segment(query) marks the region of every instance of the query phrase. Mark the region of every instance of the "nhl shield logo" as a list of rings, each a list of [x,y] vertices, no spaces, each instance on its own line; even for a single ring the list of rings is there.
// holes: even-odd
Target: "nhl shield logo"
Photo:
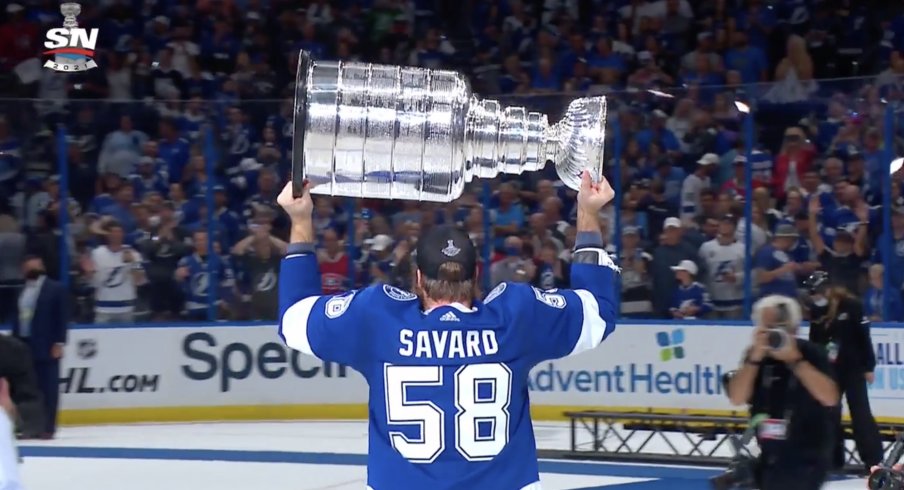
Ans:
[[[44,67],[61,72],[79,72],[98,67],[94,59],[99,29],[87,30],[79,27],[76,19],[81,10],[80,3],[61,3],[60,11],[64,18],[63,27],[50,29],[47,33],[44,45],[47,49],[43,55],[53,57],[45,62]]]

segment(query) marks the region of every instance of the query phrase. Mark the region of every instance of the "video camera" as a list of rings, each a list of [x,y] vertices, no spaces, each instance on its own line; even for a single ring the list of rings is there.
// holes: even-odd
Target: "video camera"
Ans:
[[[904,432],[902,432],[893,444],[885,460],[880,464],[880,468],[871,474],[868,481],[868,488],[872,490],[904,490],[904,472],[898,470],[894,470],[893,467],[904,455]]]
[[[740,438],[734,435],[730,436],[729,440],[734,453],[725,472],[710,479],[711,489],[716,490],[747,489],[756,489],[756,478],[758,462],[746,447],[756,434],[757,426],[761,420],[762,416],[755,416],[750,422],[747,428]],[[736,374],[736,371],[730,371],[722,376],[721,380],[724,391],[728,393],[728,386],[732,377]]]

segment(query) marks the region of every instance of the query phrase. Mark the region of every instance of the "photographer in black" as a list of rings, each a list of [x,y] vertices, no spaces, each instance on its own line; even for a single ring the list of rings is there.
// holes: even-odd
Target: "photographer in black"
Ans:
[[[832,422],[833,410],[839,400],[839,390],[831,376],[828,359],[822,349],[808,341],[795,338],[802,319],[801,307],[794,299],[782,296],[766,296],[754,304],[753,317],[755,327],[752,343],[746,351],[742,365],[728,383],[728,396],[734,405],[749,405],[752,418],[762,419],[757,428],[757,439],[761,452],[757,474],[758,487],[762,490],[813,490],[821,488],[830,468],[833,439]]]
[[[870,322],[864,317],[862,301],[842,285],[837,283],[824,271],[815,271],[804,283],[811,297],[809,339],[823,348],[833,368],[834,378],[841,392],[846,397],[852,422],[853,436],[865,472],[880,462],[883,455],[882,444],[877,424],[871,412],[867,390],[867,383],[872,383],[876,361],[870,334]],[[836,438],[833,459],[834,468],[843,468],[845,458],[843,429],[841,423],[841,405],[836,412]]]

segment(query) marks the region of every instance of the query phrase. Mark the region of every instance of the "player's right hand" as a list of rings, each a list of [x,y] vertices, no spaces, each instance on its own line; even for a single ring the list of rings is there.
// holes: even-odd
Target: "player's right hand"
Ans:
[[[303,196],[297,198],[293,196],[293,190],[292,181],[289,180],[277,198],[277,202],[285,211],[293,221],[302,220],[311,220],[313,211],[313,203],[310,192],[310,183],[306,182],[304,186]]]
[[[611,201],[615,196],[615,192],[605,177],[601,178],[600,182],[594,183],[588,170],[585,170],[582,175],[581,183],[577,198],[579,208],[588,213],[595,215],[600,209]]]

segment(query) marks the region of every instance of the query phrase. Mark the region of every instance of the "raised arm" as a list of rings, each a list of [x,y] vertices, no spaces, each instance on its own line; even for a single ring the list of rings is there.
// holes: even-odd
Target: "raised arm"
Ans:
[[[492,308],[505,309],[504,314],[523,327],[529,357],[535,362],[567,356],[595,348],[614,330],[617,310],[614,290],[619,269],[604,249],[597,216],[600,209],[615,197],[611,187],[605,180],[597,184],[592,183],[588,174],[584,174],[578,198],[577,237],[571,268],[571,289],[546,291],[520,283],[502,283],[488,295],[485,301]]]
[[[303,197],[295,198],[292,194],[292,183],[289,182],[278,197],[278,202],[288,214],[291,220],[290,242],[288,246],[287,254],[281,263],[279,281],[279,335],[288,346],[305,354],[314,356],[322,360],[341,363],[360,370],[369,340],[366,331],[364,318],[367,303],[357,291],[331,296],[322,296],[321,279],[317,258],[314,248],[315,237],[312,219],[313,204],[306,184]]]
[[[817,221],[821,208],[818,195],[814,195],[810,197],[810,201],[808,205],[808,225],[809,237],[813,245],[814,251],[818,258],[826,249],[825,244],[818,230]]]

